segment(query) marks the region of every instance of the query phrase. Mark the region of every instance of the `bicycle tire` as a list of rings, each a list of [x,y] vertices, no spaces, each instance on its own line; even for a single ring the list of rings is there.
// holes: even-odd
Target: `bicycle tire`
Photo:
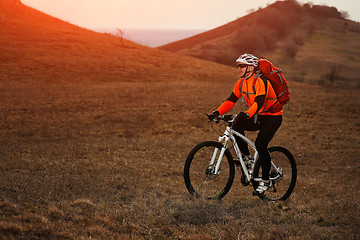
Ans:
[[[272,162],[278,167],[282,168],[282,177],[276,180],[272,180],[272,187],[262,195],[259,197],[272,201],[276,201],[285,200],[289,198],[295,188],[297,176],[297,168],[295,160],[291,152],[287,149],[281,146],[273,146],[268,149],[270,153]],[[260,161],[256,161],[254,168],[254,179],[259,178],[261,174],[260,169]],[[276,177],[276,172],[271,165],[270,174],[270,178]],[[259,181],[253,181],[254,190],[258,187]]]
[[[195,146],[190,152],[186,160],[184,167],[184,176],[185,184],[189,193],[197,196],[198,197],[203,197],[209,199],[221,199],[228,193],[233,183],[235,174],[235,168],[232,155],[228,149],[226,149],[220,166],[221,172],[217,175],[211,174],[209,170],[209,164],[213,153],[215,149],[221,150],[223,146],[220,142],[210,141],[205,141]],[[223,161],[225,156],[228,161]]]

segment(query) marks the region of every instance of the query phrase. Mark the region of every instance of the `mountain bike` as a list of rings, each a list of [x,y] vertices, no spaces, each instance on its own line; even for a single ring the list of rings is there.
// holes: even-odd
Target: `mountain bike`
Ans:
[[[189,153],[184,166],[184,178],[187,189],[190,193],[198,197],[203,197],[209,199],[221,199],[228,193],[233,183],[235,174],[235,167],[241,168],[241,185],[246,186],[251,185],[255,190],[258,186],[261,180],[262,172],[255,144],[245,136],[231,128],[235,115],[224,115],[218,117],[211,121],[213,123],[218,123],[222,121],[226,125],[224,133],[219,136],[218,141],[204,141],[195,146]],[[297,177],[297,169],[295,160],[291,152],[284,147],[280,146],[274,146],[267,148],[271,156],[271,164],[270,175],[271,187],[263,194],[259,196],[262,199],[272,201],[286,200],[290,196],[294,189]],[[245,157],[241,152],[234,135],[239,137],[251,147],[253,153],[251,158]],[[235,153],[237,159],[234,159],[231,151]]]

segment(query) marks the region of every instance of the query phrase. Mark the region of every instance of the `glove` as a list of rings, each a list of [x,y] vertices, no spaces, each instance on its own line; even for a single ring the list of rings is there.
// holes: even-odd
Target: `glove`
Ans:
[[[233,123],[233,125],[237,125],[244,121],[245,120],[249,119],[249,115],[248,113],[240,112],[236,117]]]
[[[219,112],[216,110],[211,114],[206,114],[210,121],[214,120],[215,118],[219,116]]]

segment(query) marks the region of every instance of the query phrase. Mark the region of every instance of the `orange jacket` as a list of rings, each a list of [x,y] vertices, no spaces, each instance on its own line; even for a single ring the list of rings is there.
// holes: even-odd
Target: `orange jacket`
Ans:
[[[248,113],[250,118],[254,116],[257,113],[261,115],[282,115],[283,111],[282,110],[275,112],[266,111],[277,101],[277,98],[275,92],[270,82],[266,79],[264,80],[256,74],[253,74],[249,79],[242,78],[237,81],[232,92],[230,96],[217,110],[219,113],[221,115],[227,112],[232,108],[239,98],[242,98],[244,105],[249,108],[244,113]]]

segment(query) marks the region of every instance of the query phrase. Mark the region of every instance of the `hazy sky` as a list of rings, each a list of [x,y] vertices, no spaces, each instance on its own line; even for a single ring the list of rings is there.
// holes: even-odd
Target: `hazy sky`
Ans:
[[[24,4],[76,25],[88,28],[98,28],[102,27],[117,28],[137,28],[182,29],[212,29],[232,21],[249,13],[250,9],[256,9],[267,6],[267,4],[273,3],[277,0],[255,0],[251,1],[247,0],[21,0]],[[334,6],[340,11],[345,11],[350,15],[350,19],[355,21],[360,22],[360,0],[312,0],[311,3],[323,5]],[[299,1],[297,2],[304,3],[309,1]]]

